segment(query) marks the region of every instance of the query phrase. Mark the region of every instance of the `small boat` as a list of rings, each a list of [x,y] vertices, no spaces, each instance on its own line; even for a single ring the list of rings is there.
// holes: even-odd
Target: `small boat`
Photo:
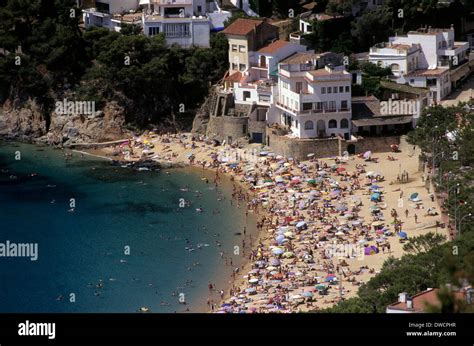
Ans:
[[[147,307],[142,307],[138,310],[141,312],[145,313],[150,312],[150,309]]]
[[[138,171],[149,171],[150,169],[146,167],[140,167],[139,166]]]

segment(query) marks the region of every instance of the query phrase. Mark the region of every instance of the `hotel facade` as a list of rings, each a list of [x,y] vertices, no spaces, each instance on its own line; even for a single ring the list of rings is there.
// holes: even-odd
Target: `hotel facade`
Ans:
[[[413,87],[429,89],[430,104],[436,104],[450,94],[454,84],[469,74],[469,42],[458,42],[454,40],[454,29],[421,28],[416,31],[409,31],[406,36],[390,37],[388,42],[377,44],[370,49],[369,56],[369,61],[381,67],[387,67],[391,69],[395,81],[399,84],[406,84]]]

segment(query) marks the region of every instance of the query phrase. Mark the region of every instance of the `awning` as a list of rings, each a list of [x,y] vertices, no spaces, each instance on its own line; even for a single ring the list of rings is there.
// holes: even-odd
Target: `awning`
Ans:
[[[413,118],[412,116],[405,116],[389,117],[385,117],[381,116],[383,117],[377,117],[362,119],[352,120],[352,124],[357,127],[370,126],[394,125],[411,123]]]
[[[451,77],[450,75],[451,82],[456,82],[466,76],[470,73],[470,68],[469,63],[467,63],[463,65],[455,70],[451,71]]]

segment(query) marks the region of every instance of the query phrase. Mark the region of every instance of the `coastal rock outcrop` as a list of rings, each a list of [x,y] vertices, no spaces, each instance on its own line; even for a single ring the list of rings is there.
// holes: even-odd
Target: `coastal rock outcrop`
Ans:
[[[111,102],[106,104],[103,110],[98,112],[94,115],[61,115],[53,113],[51,117],[51,122],[49,130],[47,134],[42,140],[55,145],[67,145],[73,143],[86,143],[111,141],[120,139],[124,136],[124,132],[123,128],[125,121],[124,109],[115,102]]]
[[[0,134],[12,138],[28,138],[30,139],[39,137],[43,135],[47,132],[46,120],[42,108],[35,100],[29,99],[21,108],[17,108],[9,99],[3,104],[2,119],[1,118],[2,125]]]
[[[98,112],[94,115],[63,115],[52,112],[48,124],[43,111],[36,101],[30,99],[21,107],[15,107],[10,101],[6,101],[3,107],[2,115],[0,113],[0,135],[12,138],[19,138],[25,140],[42,142],[54,145],[66,145],[72,143],[86,143],[111,141],[123,138],[124,134],[125,114],[124,109],[115,102],[110,102],[106,104],[103,110]]]

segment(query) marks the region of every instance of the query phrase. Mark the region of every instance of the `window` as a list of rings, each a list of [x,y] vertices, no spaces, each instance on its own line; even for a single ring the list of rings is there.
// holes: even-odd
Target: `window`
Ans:
[[[245,48],[245,46],[241,45],[239,45],[239,52],[241,52],[241,53],[246,51]]]
[[[109,4],[97,1],[95,2],[95,6],[97,10],[97,11],[105,13],[109,13],[110,9]]]
[[[329,101],[329,110],[335,111],[336,109],[336,101]]]
[[[190,37],[191,35],[190,24],[188,23],[167,23],[164,27],[165,37],[169,38]]]
[[[301,93],[302,89],[302,82],[296,82],[296,93]]]
[[[328,94],[332,93],[332,88],[330,87],[327,88],[327,92]]]
[[[202,6],[197,6],[197,12],[200,13],[202,12]]]
[[[328,102],[327,101],[323,101],[322,103],[323,105],[323,109],[326,110],[328,109]]]
[[[390,65],[390,66],[392,73],[394,73],[395,74],[400,72],[400,65],[395,63],[393,64]],[[409,65],[408,70],[411,71],[411,63],[409,63]]]
[[[239,69],[240,71],[244,71],[246,69],[246,65],[244,64],[239,64]]]
[[[342,119],[340,125],[341,128],[347,128],[349,127],[349,123],[348,119]]]
[[[415,82],[415,80],[414,79],[410,79],[410,84],[414,84]]]
[[[149,36],[153,36],[159,34],[160,30],[160,28],[158,27],[149,27],[149,31],[148,32]]]
[[[305,122],[304,127],[305,130],[312,130],[314,129],[314,125],[313,121],[308,120],[308,121]]]
[[[298,120],[295,120],[295,127],[298,128],[299,126],[299,124]]]
[[[289,83],[284,81],[282,81],[282,87],[285,89],[289,89]]]
[[[345,89],[346,92],[350,92],[350,86],[346,86]]]
[[[249,97],[250,99],[251,95],[250,91],[244,91],[243,94],[243,98],[245,102]]]
[[[232,70],[237,70],[238,67],[236,63],[232,63]]]
[[[312,103],[303,103],[302,106],[304,111],[309,110],[313,109],[312,108]]]
[[[328,127],[331,128],[337,128],[337,121],[333,119],[331,119],[328,124]]]
[[[348,101],[346,100],[342,101],[341,102],[341,109],[345,110],[348,109]]]
[[[338,92],[338,88],[337,87],[333,87],[333,93],[337,93]]]
[[[237,52],[237,45],[236,44],[232,44],[231,48],[232,46],[232,51],[235,52]]]
[[[243,124],[243,134],[246,134],[248,129],[247,128],[247,124]]]
[[[327,88],[323,87],[321,89],[321,94],[326,94],[326,89]]]
[[[323,102],[317,102],[316,101],[315,106],[316,111],[322,111],[323,109]]]
[[[339,93],[343,93],[344,92],[344,88],[345,87],[341,86],[339,88]]]

